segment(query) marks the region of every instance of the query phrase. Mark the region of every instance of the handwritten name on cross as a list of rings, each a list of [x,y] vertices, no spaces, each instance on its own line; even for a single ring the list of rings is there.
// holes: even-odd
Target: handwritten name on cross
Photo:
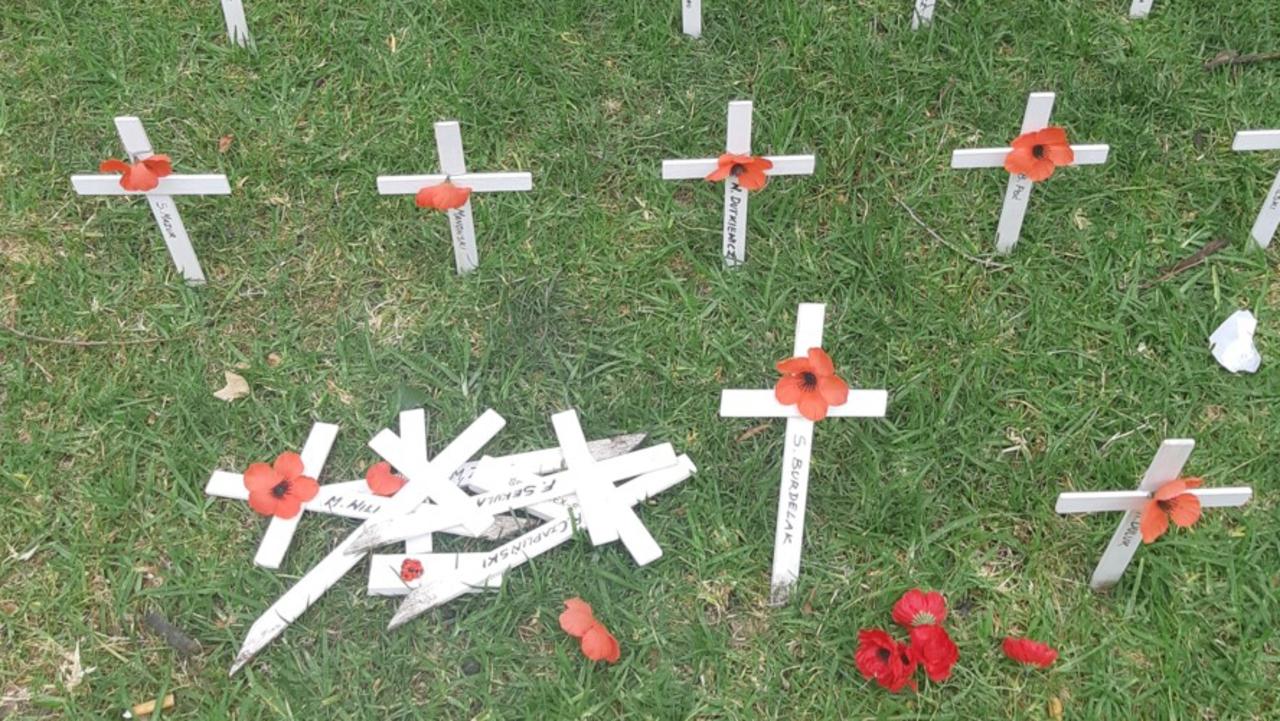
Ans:
[[[695,38],[700,38],[702,33],[702,21],[701,0],[680,0],[682,8],[682,23],[684,35],[685,34]]]
[[[1129,17],[1135,19],[1147,17],[1151,11],[1155,0],[1133,0],[1130,7],[1129,13]]]
[[[1196,444],[1192,439],[1174,439],[1164,441],[1135,491],[1101,492],[1067,492],[1059,495],[1055,510],[1059,514],[1123,511],[1123,516],[1092,576],[1089,586],[1096,591],[1109,588],[1119,581],[1142,542],[1140,527],[1141,510],[1154,492],[1163,485],[1179,477]],[[1228,487],[1224,488],[1198,488],[1187,491],[1198,497],[1203,508],[1242,506],[1252,498],[1252,489],[1248,487]]]
[[[472,193],[509,192],[528,191],[532,189],[532,175],[527,172],[468,173],[466,166],[459,123],[455,121],[437,122],[434,127],[441,173],[423,175],[377,176],[377,191],[383,195],[414,195],[423,188],[440,184],[448,180],[461,187],[470,188]],[[446,211],[454,249],[456,270],[460,274],[468,273],[478,267],[478,252],[470,199],[461,207]]]
[[[747,216],[749,192],[738,184],[736,177],[732,176],[725,180],[725,196],[723,226],[722,254],[727,267],[743,264],[746,258]],[[732,101],[728,107],[726,153],[751,155],[752,101]],[[667,180],[703,179],[718,168],[718,158],[665,160],[662,164],[662,179]],[[816,161],[813,155],[771,155],[766,157],[774,166],[764,174],[770,176],[813,175]]]
[[[785,406],[778,402],[772,390],[724,390],[721,397],[720,416],[728,418],[766,417],[787,419],[771,584],[771,605],[784,605],[799,574],[814,427],[814,422],[801,416],[796,406]],[[798,307],[793,356],[805,356],[810,348],[822,346],[825,304],[805,303]],[[830,407],[828,417],[884,417],[887,407],[887,390],[851,390],[846,404]]]
[[[997,230],[997,250],[1001,253],[1010,253],[1018,242],[1032,189],[1035,183],[1026,176],[1019,174],[1010,177]],[[953,151],[951,165],[952,169],[987,168],[1003,168],[1005,159],[1012,148],[997,148],[965,149]],[[1020,134],[1038,131],[1048,127],[1056,95],[1047,91],[1029,95]],[[1088,145],[1070,145],[1074,155],[1074,165],[1097,165],[1105,163],[1109,154],[1109,146],[1104,144]]]
[[[934,11],[936,4],[936,0],[915,0],[913,15],[911,25],[911,29],[916,30],[932,24]]]
[[[71,182],[78,195],[89,196],[142,195],[146,197],[175,265],[189,284],[201,284],[206,280],[181,217],[173,200],[173,196],[199,195],[229,195],[231,191],[226,176],[214,174],[186,175],[173,174],[159,179],[159,185],[151,191],[129,191],[121,187],[119,174],[106,175],[72,175]],[[116,128],[130,163],[134,163],[154,155],[151,144],[139,118],[131,116],[115,117]]]
[[[1269,246],[1280,224],[1280,171],[1278,171],[1274,181],[1264,199],[1261,209],[1251,230],[1251,236],[1264,249]],[[1280,150],[1280,130],[1257,130],[1238,132],[1233,143],[1233,150],[1240,152],[1253,151]]]
[[[249,32],[242,0],[221,0],[222,9],[226,23],[228,37],[231,42],[242,47],[249,47],[252,42]]]

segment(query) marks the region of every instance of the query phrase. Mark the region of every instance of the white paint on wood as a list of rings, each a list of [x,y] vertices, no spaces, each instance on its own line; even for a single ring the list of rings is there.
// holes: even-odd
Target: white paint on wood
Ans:
[[[1273,182],[1264,198],[1261,208],[1250,231],[1251,236],[1259,246],[1265,249],[1269,247],[1280,225],[1280,171],[1278,171]],[[1280,130],[1241,131],[1235,137],[1232,148],[1237,151],[1255,151],[1280,150]]]
[[[802,418],[797,407],[793,405],[783,405],[777,401],[773,390],[751,390],[722,390],[720,410],[720,417],[749,417]],[[847,402],[839,406],[829,407],[828,417],[884,417],[887,406],[887,390],[850,390]]]
[[[1006,157],[1012,148],[997,148],[963,149],[954,151],[951,163],[952,169],[1002,168]],[[1109,146],[1104,144],[1076,145],[1072,144],[1071,148],[1075,156],[1073,165],[1103,165],[1109,158]]]
[[[378,554],[370,556],[370,569],[366,594],[376,596],[405,596],[414,588],[461,574],[471,574],[480,569],[486,557],[485,553],[426,553]],[[401,573],[404,561],[409,559],[416,560],[423,565],[423,575],[419,579],[408,581],[402,580]],[[502,574],[485,577],[483,585],[469,589],[473,594],[501,588]]]
[[[144,195],[147,200],[174,264],[189,284],[202,284],[206,279],[172,195],[230,195],[230,187],[225,175],[171,175],[160,179],[157,188],[143,193],[127,191],[120,186],[120,176],[116,174],[104,175],[72,175],[71,180],[73,187],[79,195]],[[132,116],[120,116],[114,120],[129,163],[134,163],[154,155],[150,141],[139,118]]]
[[[702,19],[701,0],[680,0],[682,8],[682,25],[684,34],[688,35],[695,38],[700,38],[702,33]]]
[[[1137,490],[1133,491],[1067,492],[1059,495],[1055,509],[1059,514],[1076,513],[1088,513],[1114,511],[1134,511],[1140,513],[1152,497],[1149,493]],[[1241,506],[1250,500],[1253,492],[1250,487],[1226,487],[1222,488],[1195,488],[1187,492],[1197,497],[1204,508]]]
[[[1131,4],[1129,14],[1130,18],[1138,19],[1147,17],[1151,11],[1155,0],[1133,0]]]
[[[261,540],[254,561],[255,565],[273,570],[278,569],[291,543],[298,524],[305,513],[305,509],[290,519],[275,517],[271,518],[268,527]],[[338,433],[338,426],[326,423],[315,423],[300,453],[303,466],[303,475],[319,481],[326,461]]]
[[[915,0],[911,26],[914,31],[932,24],[936,0]]]
[[[221,0],[222,7],[227,28],[227,35],[231,42],[242,47],[249,47],[252,42],[248,27],[242,0]]]
[[[702,158],[700,159],[686,159],[666,160],[662,161],[662,179],[669,180],[703,179],[718,168],[718,158]],[[767,155],[763,157],[772,163],[773,167],[765,171],[765,175],[769,177],[813,174],[816,166],[815,155]]]

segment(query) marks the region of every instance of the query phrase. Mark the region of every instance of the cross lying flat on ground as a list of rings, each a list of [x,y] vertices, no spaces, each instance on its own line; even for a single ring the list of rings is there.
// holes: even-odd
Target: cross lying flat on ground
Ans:
[[[1144,18],[1148,16],[1152,9],[1155,0],[1133,0],[1129,12],[1130,18]]]
[[[736,266],[746,261],[748,191],[739,185],[735,176],[730,176],[725,182],[725,198],[723,228],[722,253],[726,266]],[[733,101],[728,108],[726,152],[741,155],[751,155],[752,113],[752,101]],[[718,168],[718,158],[664,160],[662,164],[662,179],[667,180],[703,179]],[[773,167],[764,173],[769,177],[792,175],[810,175],[814,173],[815,159],[813,155],[763,156],[773,163]]]
[[[915,0],[914,8],[911,25],[912,30],[916,30],[932,24],[934,11],[936,4],[936,0]]]
[[[1190,439],[1173,439],[1164,441],[1142,479],[1137,491],[1103,492],[1067,492],[1059,495],[1055,510],[1059,514],[1125,511],[1124,515],[1093,574],[1090,583],[1092,590],[1105,590],[1119,581],[1142,542],[1140,523],[1142,509],[1155,491],[1168,482],[1178,479],[1196,443]],[[1250,487],[1229,487],[1225,488],[1200,488],[1187,491],[1199,498],[1202,507],[1238,507],[1248,502],[1253,495]]]
[[[721,398],[720,417],[753,417],[786,418],[785,441],[776,529],[770,600],[771,605],[784,605],[799,574],[811,453],[813,441],[814,422],[801,416],[796,406],[783,405],[777,401],[773,390],[723,390]],[[804,303],[798,307],[793,356],[805,356],[809,349],[822,346],[825,304]],[[884,417],[887,407],[887,390],[850,390],[847,403],[829,408],[829,417]]]
[[[121,187],[119,174],[103,175],[72,175],[71,180],[73,187],[79,195],[142,195],[146,197],[175,265],[190,284],[205,283],[205,277],[172,196],[183,195],[229,195],[231,191],[226,176],[217,174],[185,175],[172,174],[159,179],[159,185],[151,191],[129,191]],[[131,116],[115,117],[115,123],[129,162],[134,163],[154,155],[150,142],[139,118]]]
[[[476,193],[528,191],[532,189],[532,175],[525,172],[467,173],[459,123],[455,121],[437,122],[434,127],[441,172],[437,174],[393,176],[377,176],[378,192],[383,195],[413,195],[423,188],[440,184],[448,180],[460,187],[465,187]],[[446,211],[454,248],[456,269],[459,274],[466,274],[478,266],[478,252],[470,199],[461,207]]]
[[[1002,253],[1010,253],[1018,242],[1030,195],[1035,183],[1026,176],[1019,174],[1010,177],[997,230],[997,250]],[[997,148],[965,149],[953,151],[951,167],[955,169],[984,168],[1002,168],[1011,147]],[[1031,94],[1028,100],[1021,129],[1021,135],[1048,128],[1055,99],[1055,93],[1042,92]],[[1070,145],[1075,157],[1073,165],[1097,165],[1105,163],[1109,154],[1109,145]]]
[[[227,29],[228,38],[233,43],[242,47],[248,47],[252,42],[249,32],[242,0],[222,0],[221,2]]]
[[[681,0],[682,12],[682,25],[684,34],[697,38],[701,37],[702,29],[702,23],[701,0]]]
[[[1280,224],[1280,171],[1278,171],[1274,181],[1263,201],[1262,207],[1251,230],[1251,235],[1261,248],[1268,248]],[[1255,130],[1238,132],[1233,143],[1233,151],[1253,151],[1280,150],[1280,130]]]

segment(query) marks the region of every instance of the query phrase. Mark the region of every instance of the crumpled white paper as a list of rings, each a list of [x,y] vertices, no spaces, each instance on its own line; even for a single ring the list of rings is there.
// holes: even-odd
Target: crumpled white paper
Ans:
[[[1261,357],[1253,342],[1253,338],[1257,323],[1255,316],[1248,310],[1240,310],[1231,315],[1214,331],[1209,340],[1213,355],[1220,364],[1234,373],[1244,372],[1253,373],[1257,371],[1261,362]]]

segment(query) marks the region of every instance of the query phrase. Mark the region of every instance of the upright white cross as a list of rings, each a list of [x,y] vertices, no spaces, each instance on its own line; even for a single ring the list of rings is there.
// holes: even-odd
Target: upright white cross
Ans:
[[[755,417],[786,418],[785,441],[776,529],[770,604],[785,605],[799,573],[814,423],[800,415],[797,406],[786,406],[777,401],[773,390],[723,390],[719,416],[736,418]],[[806,355],[809,349],[822,346],[825,304],[803,303],[798,308],[793,355],[797,357]],[[851,390],[846,403],[829,408],[829,417],[884,417],[887,406],[887,390]]]
[[[1261,247],[1268,248],[1280,224],[1280,172],[1278,172],[1270,188],[1251,231],[1251,235]],[[1233,150],[1240,151],[1280,150],[1280,130],[1257,130],[1238,132],[1234,139]]]
[[[726,265],[735,266],[745,262],[746,250],[748,191],[739,185],[735,176],[730,176],[725,182],[725,194],[722,253]],[[732,101],[728,107],[726,152],[741,155],[751,155],[752,101]],[[662,177],[667,180],[703,179],[718,168],[718,158],[663,160]],[[809,175],[814,173],[815,161],[814,155],[790,155],[786,156],[765,156],[774,166],[766,172],[766,176]]]
[[[1135,491],[1093,492],[1067,492],[1059,495],[1055,511],[1061,514],[1112,511],[1125,511],[1123,517],[1093,574],[1090,584],[1094,590],[1103,590],[1117,584],[1142,542],[1140,526],[1141,511],[1154,492],[1165,484],[1178,478],[1195,446],[1194,439],[1174,439],[1164,441]],[[1225,488],[1200,488],[1188,490],[1200,500],[1202,507],[1237,507],[1245,504],[1253,495],[1250,487],[1229,487]]]
[[[932,24],[934,11],[936,4],[936,0],[915,0],[911,28],[915,30]]]
[[[684,34],[697,38],[701,37],[702,29],[702,23],[701,0],[681,0],[682,12],[682,21]]]
[[[242,47],[248,47],[252,41],[249,32],[242,0],[221,0],[222,7],[226,23],[228,37],[231,42]]]
[[[1154,0],[1133,0],[1129,12],[1130,18],[1144,18],[1148,16],[1152,9]]]
[[[455,121],[437,122],[434,127],[441,173],[424,175],[378,176],[376,184],[381,195],[413,195],[423,188],[440,184],[448,180],[458,186],[468,188],[474,193],[528,191],[532,189],[532,175],[525,172],[467,173],[459,123]],[[447,211],[455,255],[455,264],[458,274],[466,274],[478,266],[478,252],[470,199],[463,206]]]
[[[997,250],[1002,253],[1010,253],[1018,242],[1029,199],[1035,181],[1019,173],[1010,177],[997,230]],[[1005,159],[1012,148],[962,149],[953,152],[951,167],[959,169],[976,168],[1003,168]],[[1021,135],[1048,128],[1056,94],[1049,92],[1031,93],[1028,100],[1021,129]],[[1106,162],[1109,154],[1109,145],[1070,145],[1074,155],[1074,165],[1098,165]]]
[[[158,187],[144,192],[126,190],[120,186],[120,175],[72,175],[71,180],[74,189],[80,195],[145,195],[175,264],[189,284],[205,283],[205,278],[186,230],[172,197],[179,195],[229,195],[231,191],[225,175],[206,174],[198,175],[170,175],[159,179]],[[154,155],[150,142],[140,120],[132,116],[115,117],[115,123],[129,162],[134,163]]]

